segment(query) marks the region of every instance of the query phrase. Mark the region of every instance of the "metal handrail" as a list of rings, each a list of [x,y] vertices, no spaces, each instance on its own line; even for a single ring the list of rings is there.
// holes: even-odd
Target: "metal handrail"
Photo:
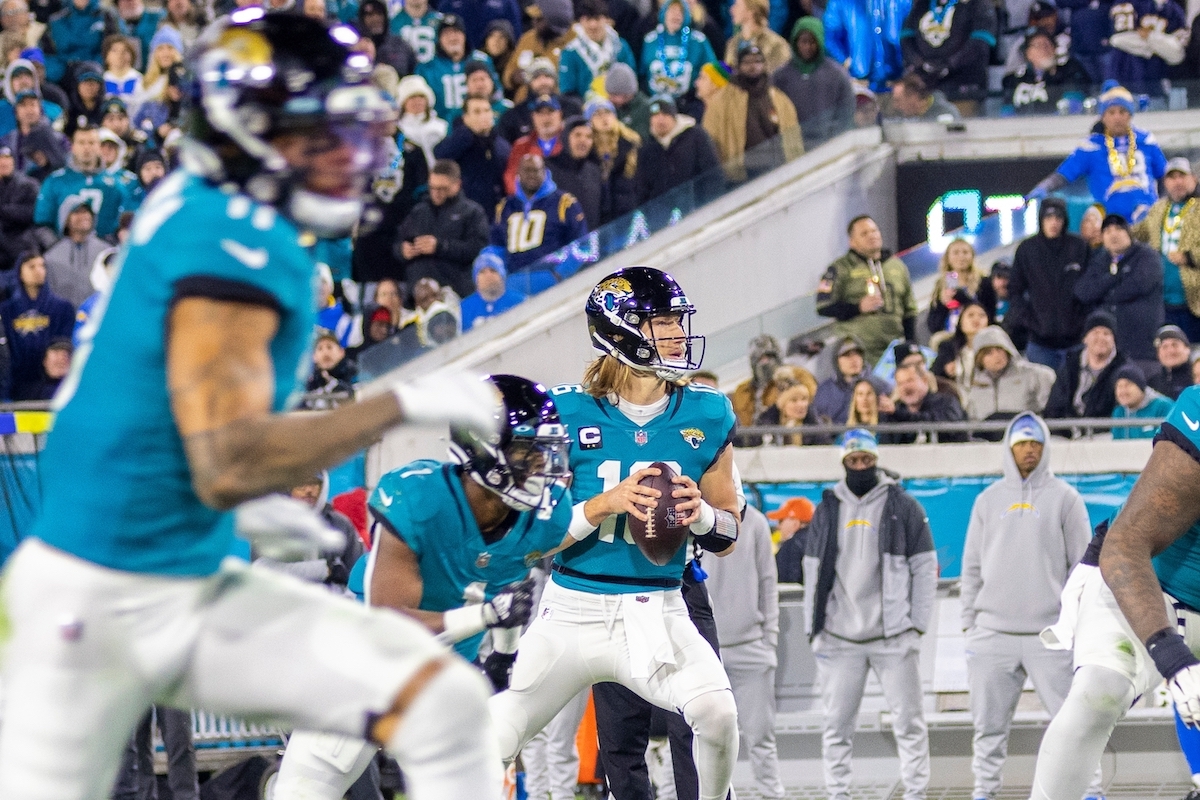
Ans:
[[[792,427],[776,425],[761,425],[739,426],[735,432],[739,437],[765,435],[780,436],[797,435],[838,435],[855,428],[866,428],[878,434],[889,434],[928,433],[935,436],[940,433],[1002,433],[1011,425],[1011,420],[978,421],[962,420],[961,421],[895,422],[880,423],[873,425],[853,425],[825,423]],[[1140,428],[1152,425],[1160,425],[1166,418],[1103,418],[1045,419],[1046,425],[1052,432],[1063,431],[1071,435],[1091,435],[1099,430],[1108,431],[1117,428]]]

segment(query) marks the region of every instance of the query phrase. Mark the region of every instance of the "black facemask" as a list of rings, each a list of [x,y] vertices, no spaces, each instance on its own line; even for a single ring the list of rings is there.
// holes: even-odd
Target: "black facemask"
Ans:
[[[862,469],[854,469],[846,468],[846,483],[849,490],[857,497],[862,497],[877,485],[879,480],[877,465]]]

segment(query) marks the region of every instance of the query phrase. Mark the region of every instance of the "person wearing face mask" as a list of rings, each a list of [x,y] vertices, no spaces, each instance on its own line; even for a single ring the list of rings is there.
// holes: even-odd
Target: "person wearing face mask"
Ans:
[[[1016,71],[1005,76],[1002,83],[1006,102],[1018,114],[1052,114],[1057,112],[1058,103],[1065,98],[1081,102],[1091,79],[1082,63],[1071,55],[1060,65],[1053,37],[1043,29],[1034,28],[1027,36],[1022,46],[1025,61]]]
[[[804,616],[814,655],[824,711],[823,761],[829,797],[850,797],[852,742],[868,671],[874,671],[892,713],[905,800],[924,798],[930,775],[928,734],[923,714],[919,660],[920,638],[931,624],[939,568],[925,509],[878,465],[878,445],[874,434],[862,428],[849,430],[841,441],[845,478],[824,492],[807,531],[804,562]]]

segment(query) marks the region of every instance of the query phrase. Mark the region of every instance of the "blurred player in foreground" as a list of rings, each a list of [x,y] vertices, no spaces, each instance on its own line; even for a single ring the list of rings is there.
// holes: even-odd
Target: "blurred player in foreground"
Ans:
[[[356,34],[295,15],[243,8],[211,27],[196,46],[191,134],[183,169],[162,182],[139,212],[112,286],[93,310],[69,374],[55,399],[57,420],[43,456],[43,513],[6,568],[0,593],[1,664],[0,796],[7,800],[94,800],[108,795],[123,745],[146,708],[156,703],[368,737],[389,749],[409,778],[409,798],[499,800],[502,777],[484,706],[487,682],[416,622],[395,613],[368,609],[292,578],[228,559],[236,527],[262,555],[278,558],[319,545],[335,550],[340,539],[301,502],[275,494],[352,455],[401,422],[452,422],[491,430],[497,401],[493,387],[465,377],[433,376],[326,414],[282,415],[303,387],[316,313],[314,264],[303,246],[319,237],[345,237],[360,217],[365,183],[385,157],[393,110],[369,84],[370,61],[351,52]]]

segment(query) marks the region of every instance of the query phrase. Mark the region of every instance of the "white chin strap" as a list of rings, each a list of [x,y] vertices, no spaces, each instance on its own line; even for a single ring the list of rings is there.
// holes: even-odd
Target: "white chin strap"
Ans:
[[[317,236],[324,239],[340,238],[349,235],[360,218],[363,210],[363,202],[361,198],[346,199],[337,199],[298,188],[292,191],[289,201],[289,216],[300,225],[309,229]]]

